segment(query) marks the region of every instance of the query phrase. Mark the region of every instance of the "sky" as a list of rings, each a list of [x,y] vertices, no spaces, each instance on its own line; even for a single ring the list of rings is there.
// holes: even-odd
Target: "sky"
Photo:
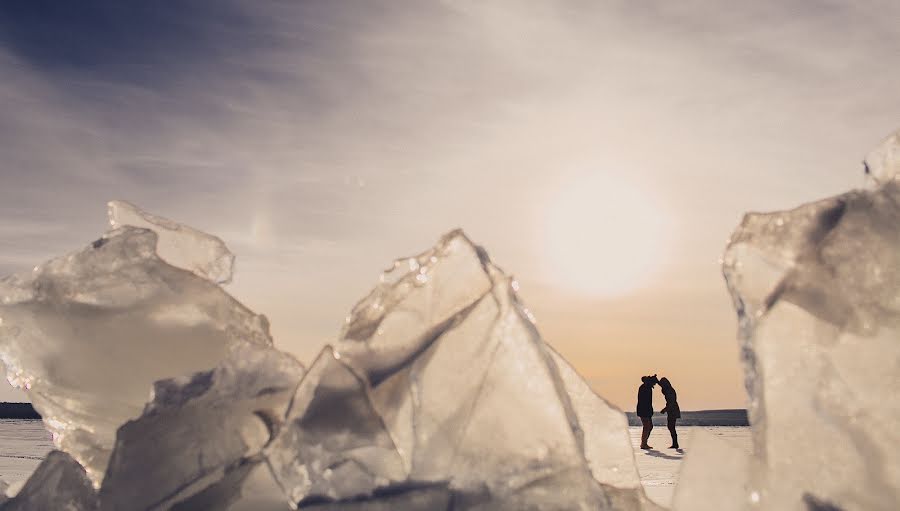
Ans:
[[[845,1],[453,1],[199,1],[153,2],[14,0],[0,6],[0,275],[28,270],[44,260],[79,249],[106,230],[105,202],[116,198],[220,236],[237,255],[237,275],[228,292],[270,319],[276,344],[308,363],[325,344],[337,339],[345,316],[394,258],[421,252],[452,228],[461,227],[506,271],[515,275],[542,334],[605,398],[630,411],[642,374],[667,375],[678,390],[682,410],[745,407],[735,317],[718,263],[727,239],[745,212],[783,209],[862,186],[862,156],[900,125],[900,4],[894,0]],[[2,388],[0,400],[24,399],[17,390]]]

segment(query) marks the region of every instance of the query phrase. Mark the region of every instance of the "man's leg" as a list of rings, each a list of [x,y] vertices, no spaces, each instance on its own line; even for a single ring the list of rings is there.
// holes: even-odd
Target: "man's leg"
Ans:
[[[641,448],[649,448],[648,441],[651,431],[653,428],[652,419],[645,417],[641,417],[643,428],[641,440]]]

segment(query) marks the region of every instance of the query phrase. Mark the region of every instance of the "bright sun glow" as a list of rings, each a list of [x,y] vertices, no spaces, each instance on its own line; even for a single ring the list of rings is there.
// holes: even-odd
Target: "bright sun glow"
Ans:
[[[614,177],[596,175],[567,183],[553,199],[547,210],[544,241],[549,277],[567,289],[592,296],[611,297],[623,295],[647,285],[657,273],[667,257],[670,228],[669,215],[652,196],[633,184]]]

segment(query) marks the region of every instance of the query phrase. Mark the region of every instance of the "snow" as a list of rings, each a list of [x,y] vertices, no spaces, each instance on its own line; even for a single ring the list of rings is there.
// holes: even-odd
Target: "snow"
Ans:
[[[693,469],[685,469],[686,464],[699,468],[707,468],[707,474],[715,474],[719,477],[729,477],[732,473],[727,466],[732,458],[719,456],[723,452],[730,453],[734,459],[745,459],[752,451],[751,431],[749,427],[715,426],[678,426],[680,450],[666,448],[671,442],[669,433],[666,427],[654,427],[648,442],[655,450],[646,451],[639,448],[642,427],[630,427],[628,430],[641,482],[648,497],[659,505],[669,508],[673,506],[676,490],[682,488],[677,484],[686,478],[691,479]],[[710,484],[704,483],[697,485],[698,495],[703,502],[692,501],[688,507],[675,507],[675,509],[694,509],[693,505],[706,505],[706,498],[714,480],[710,479]],[[704,440],[711,437],[716,441],[717,447],[722,447],[721,451],[717,450],[708,457],[704,456],[702,452]],[[731,509],[731,503],[727,505],[711,509]]]

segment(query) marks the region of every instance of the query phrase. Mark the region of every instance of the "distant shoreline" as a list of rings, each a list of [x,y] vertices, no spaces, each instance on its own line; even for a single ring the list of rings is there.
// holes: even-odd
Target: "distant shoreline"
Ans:
[[[720,410],[681,411],[681,417],[678,421],[678,426],[749,426],[748,414],[746,409],[724,409]],[[653,417],[653,422],[654,426],[665,426],[667,421],[667,415],[656,413]],[[640,426],[641,422],[634,412],[625,412],[628,419],[629,426]]]
[[[0,402],[0,419],[42,419],[41,415],[34,409],[31,403],[20,403]]]

